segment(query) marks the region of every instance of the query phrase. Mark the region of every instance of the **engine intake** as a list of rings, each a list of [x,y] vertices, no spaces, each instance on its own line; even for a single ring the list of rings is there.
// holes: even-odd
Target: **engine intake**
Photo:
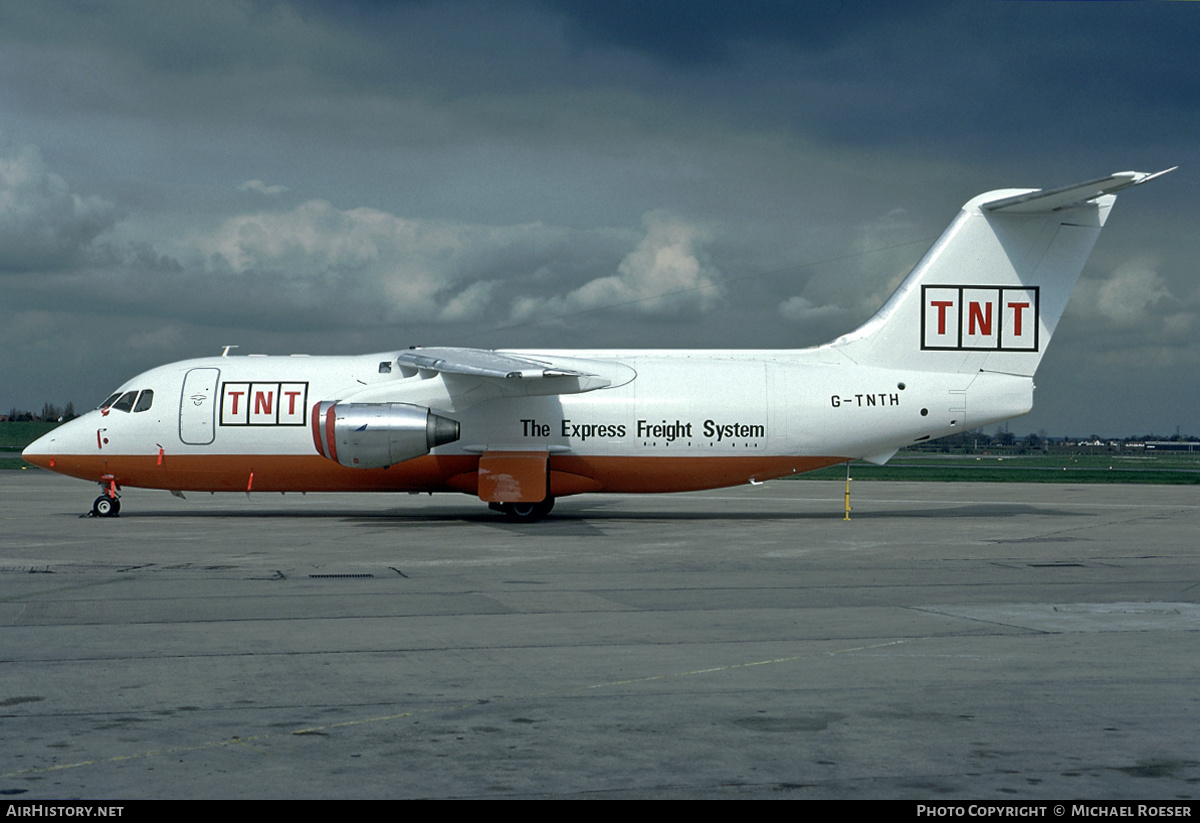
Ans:
[[[342,403],[323,401],[313,406],[311,416],[314,444],[318,453],[349,468],[383,468],[427,454],[435,447],[459,440],[461,427],[457,421],[435,414],[428,408],[402,403]]]

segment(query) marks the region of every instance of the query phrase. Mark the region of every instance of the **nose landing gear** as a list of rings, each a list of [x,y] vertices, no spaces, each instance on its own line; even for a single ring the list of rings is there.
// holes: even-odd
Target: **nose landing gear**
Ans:
[[[92,502],[91,517],[118,517],[120,510],[120,502],[114,477],[106,475],[101,483],[104,492]]]
[[[115,517],[119,516],[120,506],[119,498],[113,497],[109,497],[108,494],[101,494],[93,503],[91,514],[95,517]]]

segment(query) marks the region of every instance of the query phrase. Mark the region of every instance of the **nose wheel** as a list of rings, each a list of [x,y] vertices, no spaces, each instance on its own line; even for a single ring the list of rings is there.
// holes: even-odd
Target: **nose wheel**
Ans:
[[[119,499],[115,497],[110,497],[107,493],[97,497],[93,503],[91,514],[95,517],[119,517],[120,503]]]

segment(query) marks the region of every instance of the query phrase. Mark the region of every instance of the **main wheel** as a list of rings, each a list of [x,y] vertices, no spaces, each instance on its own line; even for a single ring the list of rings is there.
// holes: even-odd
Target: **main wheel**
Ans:
[[[118,499],[105,494],[98,497],[93,503],[92,512],[95,517],[115,517],[119,515],[120,507],[120,503]]]
[[[509,521],[526,523],[538,521],[547,515],[553,508],[555,502],[553,497],[548,497],[542,501],[534,503],[507,503],[501,504],[501,510]]]

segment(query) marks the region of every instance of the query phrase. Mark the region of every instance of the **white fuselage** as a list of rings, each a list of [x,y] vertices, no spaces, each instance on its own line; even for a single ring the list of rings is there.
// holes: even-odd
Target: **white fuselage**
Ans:
[[[25,452],[28,460],[74,476],[115,484],[181,490],[241,490],[302,491],[359,489],[476,492],[469,480],[482,453],[547,453],[551,472],[562,471],[576,483],[559,482],[556,494],[584,491],[678,491],[765,480],[856,458],[884,460],[899,447],[1024,413],[1031,407],[1032,380],[1026,377],[909,372],[856,366],[828,347],[792,352],[643,351],[515,352],[560,362],[584,361],[610,385],[582,393],[527,396],[478,386],[464,394],[455,390],[454,376],[423,372],[404,376],[389,354],[348,357],[219,357],[186,361],[153,369],[124,384],[120,392],[154,391],[152,404],[145,411],[95,410],[60,427]],[[432,409],[460,424],[460,438],[419,457],[379,469],[346,468],[317,453],[311,416],[314,404],[330,400],[342,402],[398,402]]]

